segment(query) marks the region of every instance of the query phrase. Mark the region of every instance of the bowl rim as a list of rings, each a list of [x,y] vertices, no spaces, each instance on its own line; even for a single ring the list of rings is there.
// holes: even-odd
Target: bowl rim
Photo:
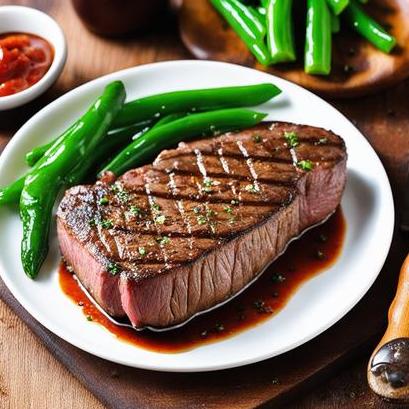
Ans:
[[[32,7],[13,5],[0,6],[0,17],[5,14],[16,15],[27,20],[27,30],[23,30],[16,29],[16,32],[19,32],[37,35],[43,38],[51,44],[54,50],[54,57],[50,67],[43,77],[37,82],[28,88],[14,94],[0,97],[0,111],[11,109],[25,104],[31,101],[46,91],[56,80],[60,74],[65,64],[67,57],[67,43],[65,35],[60,25],[53,17],[42,11]],[[43,22],[49,26],[53,32],[53,36],[41,35],[30,32],[30,22],[34,18],[41,18]],[[0,34],[8,33],[13,31],[9,29],[5,30],[0,27]]]

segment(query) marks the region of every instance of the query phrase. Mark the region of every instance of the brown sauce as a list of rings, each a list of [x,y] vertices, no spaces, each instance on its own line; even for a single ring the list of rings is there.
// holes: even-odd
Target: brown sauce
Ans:
[[[227,304],[195,318],[184,326],[178,329],[160,333],[148,331],[138,332],[131,329],[117,326],[111,322],[102,314],[98,310],[81,290],[73,276],[61,262],[60,275],[60,284],[63,292],[81,307],[86,318],[95,323],[99,323],[121,340],[153,351],[171,353],[185,351],[204,344],[230,337],[263,322],[278,313],[287,303],[291,297],[302,284],[334,264],[341,252],[344,240],[346,227],[342,211],[338,209],[327,222],[307,232],[298,240],[291,243],[286,252],[273,263],[256,282]]]

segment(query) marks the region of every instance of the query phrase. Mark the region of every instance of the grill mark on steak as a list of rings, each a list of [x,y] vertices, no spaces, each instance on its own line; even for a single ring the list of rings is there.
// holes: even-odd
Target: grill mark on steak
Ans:
[[[289,180],[278,180],[273,178],[269,178],[259,177],[258,181],[271,185],[278,186],[293,187],[295,182],[297,178],[295,176]],[[218,178],[222,179],[229,178],[234,179],[238,181],[249,181],[249,177],[235,174],[230,174],[211,172],[207,172],[207,176],[213,178]],[[186,171],[178,169],[173,169],[171,170],[177,175],[195,176],[197,177],[201,175],[197,173],[193,173],[190,171]]]
[[[249,170],[255,190],[256,190],[262,194],[263,192],[258,182],[258,176],[253,164],[252,158],[249,155],[245,147],[244,146],[242,141],[237,141],[237,144],[240,150]]]
[[[306,228],[326,218],[339,203],[345,182],[346,153],[342,140],[330,132],[321,129],[284,123],[262,124],[237,133],[180,145],[178,149],[162,152],[153,164],[128,172],[117,181],[129,195],[124,202],[106,182],[99,182],[93,186],[74,187],[67,191],[58,211],[58,227],[61,249],[68,263],[72,265],[79,278],[102,306],[116,316],[127,315],[136,327],[150,326],[163,327],[174,325],[233,296],[250,282],[282,251],[288,241]],[[295,150],[297,158],[293,158],[283,136],[286,131],[297,133],[300,143]],[[308,159],[314,162],[314,169],[308,173],[294,166],[294,161]],[[161,205],[160,213],[166,216],[163,223],[155,223],[152,201]],[[106,229],[88,222],[112,218],[113,228]],[[112,276],[106,272],[110,262],[117,264],[123,273]],[[258,182],[263,193],[250,192],[244,188],[249,184]],[[165,247],[156,241],[155,236],[170,236],[170,241]],[[324,145],[303,142],[313,137],[317,140],[327,138],[328,142]],[[128,213],[131,205],[140,209],[141,217]],[[206,215],[206,224],[200,224],[196,214]],[[211,192],[204,192],[205,182],[211,180]],[[102,207],[98,201],[106,195],[109,203]],[[120,304],[112,304],[112,290]],[[146,254],[139,254],[139,246],[146,248]],[[209,222],[208,211],[212,212],[212,229]],[[199,214],[193,210],[200,206]],[[95,263],[89,265],[91,256]],[[234,223],[229,222],[233,213]],[[226,205],[232,208],[224,211]]]
[[[176,200],[176,206],[183,220],[183,222],[186,227],[187,231],[190,236],[189,241],[189,246],[192,251],[193,248],[192,227],[190,223],[189,219],[186,213],[183,202],[184,198],[182,198],[176,193],[177,189],[177,187],[176,183],[174,179],[174,173],[170,171],[169,176],[169,186],[171,190],[173,198]]]
[[[151,223],[155,226],[157,237],[162,237],[163,234],[158,224],[155,219],[157,216],[154,210],[155,210],[156,201],[150,192],[149,183],[146,179],[146,175],[143,175],[144,185],[145,189],[145,193],[147,197],[150,208]],[[165,266],[167,266],[169,257],[165,248],[161,243],[159,243],[159,247],[164,261]]]
[[[198,192],[201,196],[206,189],[202,186],[210,180],[207,175],[207,171],[204,163],[203,158],[199,149],[195,149],[194,152],[196,156],[196,164],[199,171],[202,177],[202,184],[196,183]],[[210,214],[211,210],[209,207],[209,203],[208,198],[204,204],[206,211],[204,216],[207,221],[206,225],[210,230],[212,234],[215,234],[214,224],[210,218],[209,214]]]
[[[263,161],[271,163],[275,163],[292,164],[291,158],[266,156],[260,155],[256,155],[250,154],[253,160]],[[223,152],[223,158],[241,159],[241,155],[235,153]],[[214,152],[201,152],[202,157],[211,158],[217,156]],[[180,158],[184,158],[188,159],[194,156],[190,153],[183,153],[177,157]],[[336,144],[326,143],[324,147],[333,147],[342,148],[342,145]],[[309,159],[313,161],[318,159],[321,157],[318,155],[311,155]],[[275,154],[278,152],[270,150],[265,146],[266,151],[267,151],[271,154]],[[333,161],[338,159],[343,155],[334,156]],[[296,148],[302,149],[303,147],[301,142]],[[220,151],[220,148],[217,149]]]

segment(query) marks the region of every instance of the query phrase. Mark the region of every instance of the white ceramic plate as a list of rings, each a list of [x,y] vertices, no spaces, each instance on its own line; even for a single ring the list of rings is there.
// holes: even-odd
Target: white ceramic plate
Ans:
[[[59,261],[58,242],[54,231],[51,236],[51,251],[39,277],[35,282],[25,277],[21,266],[19,254],[21,227],[17,213],[10,209],[0,209],[0,275],[12,293],[33,317],[50,330],[68,342],[92,354],[118,363],[141,368],[165,371],[207,371],[234,367],[260,361],[293,349],[321,333],[343,317],[364,295],[376,278],[384,262],[391,242],[394,220],[393,204],[390,186],[381,162],[360,132],[340,113],[318,97],[296,85],[264,73],[239,66],[216,62],[177,61],[147,65],[117,72],[90,82],[68,93],[41,110],[20,129],[6,148],[0,159],[0,187],[25,172],[24,154],[33,147],[52,139],[73,122],[100,93],[107,82],[118,79],[124,81],[130,99],[137,97],[171,90],[248,84],[262,82],[273,82],[283,90],[282,95],[259,109],[270,113],[268,119],[290,121],[328,128],[345,138],[349,155],[348,166],[348,181],[342,204],[347,223],[346,240],[342,254],[335,265],[302,286],[282,311],[271,319],[249,330],[223,341],[199,347],[187,352],[172,354],[151,352],[122,342],[102,327],[87,321],[79,308],[63,294],[59,286],[57,270]]]

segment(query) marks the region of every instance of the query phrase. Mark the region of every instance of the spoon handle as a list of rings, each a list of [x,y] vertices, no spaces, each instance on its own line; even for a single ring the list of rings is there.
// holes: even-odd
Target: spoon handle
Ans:
[[[367,375],[369,385],[373,391],[384,398],[409,402],[409,254],[403,264],[400,273],[397,291],[388,313],[388,325],[385,333],[372,355],[368,365]]]

